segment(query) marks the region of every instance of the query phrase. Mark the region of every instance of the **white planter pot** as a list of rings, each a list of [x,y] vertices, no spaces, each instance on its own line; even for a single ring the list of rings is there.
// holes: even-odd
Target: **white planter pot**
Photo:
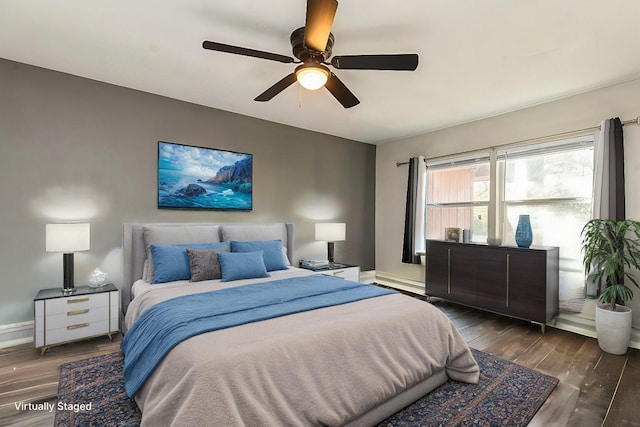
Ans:
[[[602,308],[599,304],[596,308],[596,328],[598,343],[601,349],[609,354],[621,355],[626,353],[630,340],[632,321],[632,311],[629,307],[623,306],[617,306],[619,311],[613,311]]]

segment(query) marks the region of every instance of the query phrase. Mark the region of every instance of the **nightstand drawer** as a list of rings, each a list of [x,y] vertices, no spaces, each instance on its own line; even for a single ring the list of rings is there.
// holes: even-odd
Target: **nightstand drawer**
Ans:
[[[109,333],[109,325],[108,318],[104,318],[101,320],[90,322],[81,322],[73,323],[61,328],[49,329],[48,324],[46,331],[46,339],[47,345],[76,340],[92,336],[103,335]]]
[[[359,282],[359,277],[360,267],[347,267],[333,270],[323,271],[322,274],[336,277],[352,281]]]
[[[70,310],[65,313],[57,313],[51,314],[47,312],[46,319],[46,330],[65,328],[71,325],[83,323],[89,323],[97,321],[104,320],[109,318],[109,307],[105,305],[89,308],[82,308],[75,310]]]
[[[72,312],[109,306],[109,293],[99,293],[101,294],[72,296],[61,298],[50,299],[45,301],[46,305],[45,309],[47,317],[56,314],[62,314],[67,315],[67,313]]]

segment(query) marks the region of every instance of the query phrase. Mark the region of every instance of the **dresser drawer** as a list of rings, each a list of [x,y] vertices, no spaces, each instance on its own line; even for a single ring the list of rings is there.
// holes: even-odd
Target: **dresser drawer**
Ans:
[[[55,314],[66,314],[71,312],[89,309],[89,310],[100,307],[109,307],[109,293],[99,293],[101,294],[71,296],[67,297],[50,299],[45,301],[46,317]]]

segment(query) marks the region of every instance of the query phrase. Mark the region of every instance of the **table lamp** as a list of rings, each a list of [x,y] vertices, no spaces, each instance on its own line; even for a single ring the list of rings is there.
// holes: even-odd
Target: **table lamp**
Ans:
[[[64,276],[63,289],[63,293],[71,293],[74,289],[74,252],[90,250],[90,224],[86,223],[69,223],[65,224],[46,224],[46,252],[63,252],[63,278]]]
[[[328,261],[332,264],[334,261],[334,242],[339,241],[344,241],[346,238],[346,223],[317,223],[315,226],[315,240],[326,241],[328,242]]]

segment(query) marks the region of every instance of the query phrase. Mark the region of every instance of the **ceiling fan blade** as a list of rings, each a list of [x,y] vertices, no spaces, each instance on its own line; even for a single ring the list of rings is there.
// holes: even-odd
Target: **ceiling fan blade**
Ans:
[[[296,82],[297,79],[295,73],[291,73],[276,83],[253,100],[263,102],[271,100],[274,97],[292,84]]]
[[[335,74],[331,73],[330,77],[325,84],[326,89],[342,104],[344,108],[350,108],[359,104],[360,102],[355,96],[344,84]]]
[[[337,0],[307,0],[306,22],[305,27],[304,43],[307,48],[320,52],[324,52],[331,31],[338,4]]]
[[[412,71],[416,69],[418,64],[418,54],[386,54],[384,55],[358,55],[336,56],[332,58],[331,63],[336,69],[350,69],[373,70],[385,70],[408,71]]]
[[[245,48],[209,41],[204,41],[202,45],[204,49],[206,49],[223,52],[270,60],[285,63],[293,63],[294,59],[290,57],[282,55],[251,49]]]

